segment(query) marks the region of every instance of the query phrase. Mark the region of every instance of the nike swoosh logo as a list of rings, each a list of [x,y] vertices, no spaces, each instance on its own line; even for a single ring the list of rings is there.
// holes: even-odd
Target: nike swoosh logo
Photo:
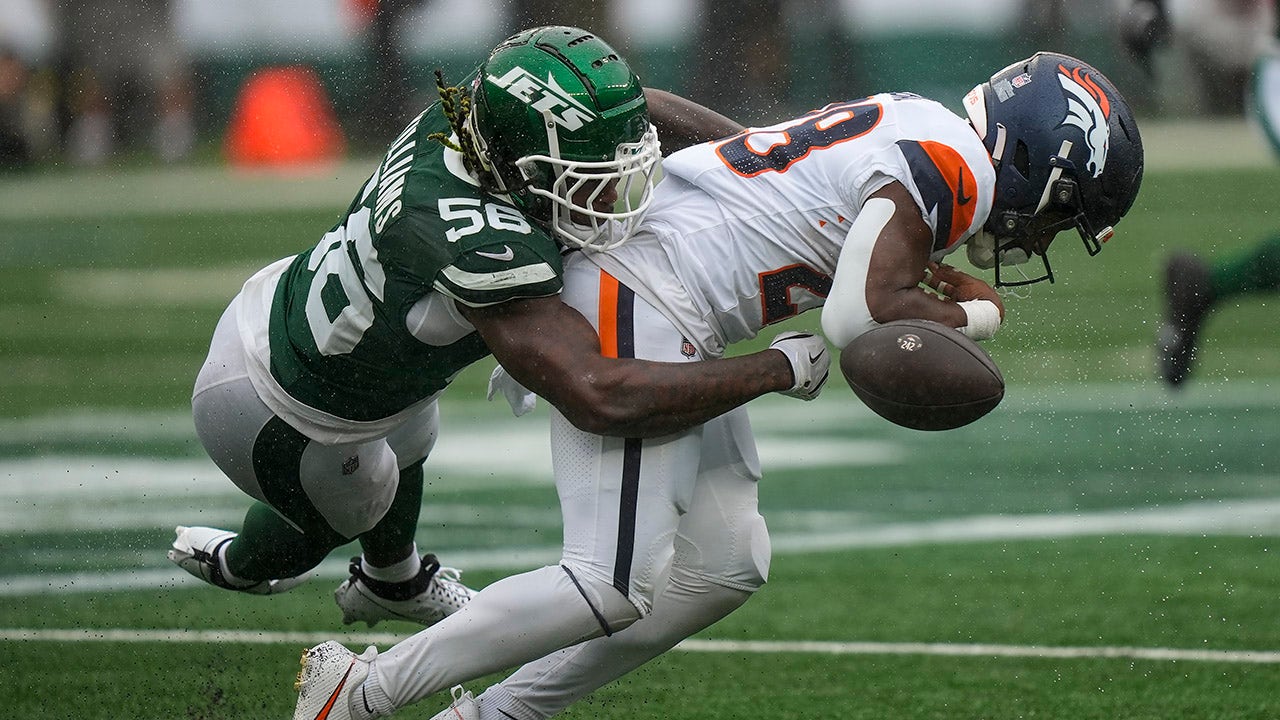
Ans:
[[[816,355],[810,354],[809,359],[810,363],[814,363],[818,361],[826,353],[825,349]]]
[[[331,695],[322,709],[316,716],[314,720],[326,720],[330,714],[338,697],[343,689],[350,674],[355,665],[355,660],[352,660],[346,672]]]
[[[504,245],[504,252],[500,253],[492,253],[481,251],[475,251],[475,254],[484,257],[499,261],[509,261],[514,259],[514,250],[507,245]]]
[[[964,170],[962,166],[959,170],[959,175],[957,197],[957,202],[961,205],[965,205],[972,201],[973,195],[965,196],[964,179]]]

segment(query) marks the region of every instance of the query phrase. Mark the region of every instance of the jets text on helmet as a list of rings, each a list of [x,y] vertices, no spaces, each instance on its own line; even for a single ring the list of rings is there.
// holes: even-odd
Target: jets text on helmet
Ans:
[[[521,100],[540,113],[549,113],[558,125],[567,130],[573,131],[592,121],[594,117],[590,110],[576,101],[549,74],[545,82],[540,80],[518,65],[500,77],[489,74],[486,79]]]

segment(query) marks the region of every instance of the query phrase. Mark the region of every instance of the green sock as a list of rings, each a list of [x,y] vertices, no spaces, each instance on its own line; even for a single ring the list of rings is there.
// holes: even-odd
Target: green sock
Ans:
[[[423,470],[421,461],[400,472],[396,494],[390,507],[380,522],[359,538],[366,559],[375,566],[386,567],[405,559],[409,553],[414,552],[414,543],[421,507],[423,491]]]
[[[1280,288],[1280,235],[1276,235],[1246,249],[1225,256],[1211,263],[1211,285],[1216,301],[1240,294],[1275,291]]]
[[[256,581],[293,577],[313,569],[335,548],[348,541],[331,530],[316,530],[304,535],[286,522],[269,507],[261,503],[255,503],[246,514],[241,534],[226,548],[226,568],[237,578]]]

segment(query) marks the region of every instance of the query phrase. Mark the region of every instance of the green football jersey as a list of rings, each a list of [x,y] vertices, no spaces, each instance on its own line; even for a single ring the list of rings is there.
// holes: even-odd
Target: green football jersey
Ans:
[[[427,136],[435,132],[451,133],[438,103],[416,118],[395,140],[340,222],[311,250],[296,257],[277,285],[270,318],[271,373],[283,389],[300,402],[341,418],[364,421],[386,418],[443,389],[460,370],[490,353],[475,330],[447,344],[429,345],[413,335],[406,322],[411,308],[430,293],[440,293],[469,306],[485,306],[516,299],[556,295],[562,288],[562,268],[558,245],[543,229],[531,222],[505,198],[484,193],[463,168],[460,155]]]

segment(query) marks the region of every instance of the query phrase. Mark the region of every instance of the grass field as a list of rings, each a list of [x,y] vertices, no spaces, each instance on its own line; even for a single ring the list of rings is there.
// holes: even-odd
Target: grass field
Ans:
[[[1265,166],[1198,171],[1154,162],[1136,208],[1101,255],[1091,259],[1065,234],[1053,255],[1060,282],[1009,302],[1010,323],[988,347],[1010,383],[1003,405],[973,426],[941,434],[897,429],[871,414],[837,381],[813,404],[766,397],[751,406],[766,472],[760,499],[775,542],[771,582],[734,616],[570,711],[570,718],[1280,718],[1280,623],[1276,616],[1280,514],[1280,333],[1273,298],[1248,298],[1212,317],[1198,374],[1186,392],[1170,393],[1154,379],[1150,344],[1160,312],[1157,283],[1161,257],[1173,246],[1220,252],[1275,231],[1280,170]],[[386,646],[414,630],[409,624],[345,629],[330,597],[349,555],[339,550],[306,586],[274,598],[235,596],[197,584],[163,559],[176,523],[235,526],[247,505],[198,448],[186,410],[192,381],[219,312],[246,276],[260,265],[313,243],[360,183],[358,172],[344,166],[318,176],[291,178],[176,172],[11,178],[0,181],[0,575],[0,709],[3,718],[253,718],[289,716],[299,649],[327,638]],[[463,376],[444,404],[444,434],[430,463],[419,541],[478,585],[558,558],[559,522],[542,414],[517,420],[480,399],[488,362]],[[482,467],[467,461],[478,428],[503,437],[510,451]],[[427,718],[446,702],[441,695],[402,715]]]

